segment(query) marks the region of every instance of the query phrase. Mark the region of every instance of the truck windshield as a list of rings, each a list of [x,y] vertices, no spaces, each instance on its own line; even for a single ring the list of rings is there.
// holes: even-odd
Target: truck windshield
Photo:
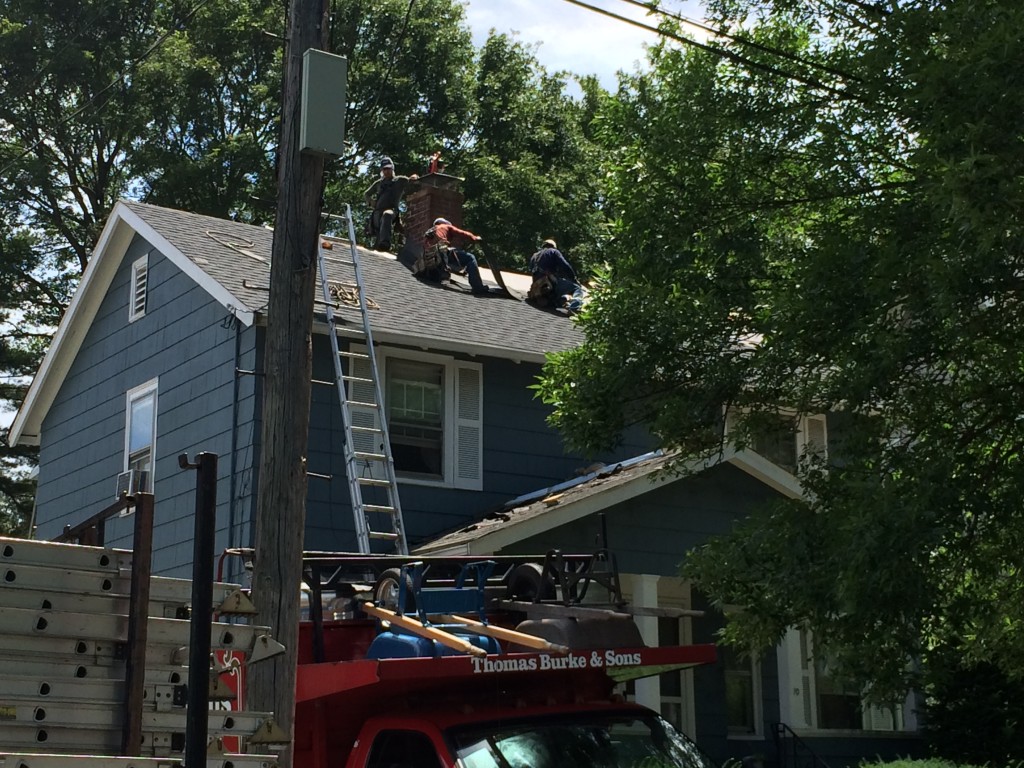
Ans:
[[[535,721],[518,721],[454,729],[450,733],[461,768],[714,768],[713,764],[693,743],[678,733],[664,720],[654,715],[598,714],[581,717],[547,718]]]

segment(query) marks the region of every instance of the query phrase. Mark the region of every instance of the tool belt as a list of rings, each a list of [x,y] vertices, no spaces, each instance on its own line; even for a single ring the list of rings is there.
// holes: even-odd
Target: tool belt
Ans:
[[[450,247],[442,243],[437,243],[430,246],[425,247],[422,254],[417,258],[413,266],[413,274],[438,281],[443,280],[451,270],[449,266],[449,255]]]

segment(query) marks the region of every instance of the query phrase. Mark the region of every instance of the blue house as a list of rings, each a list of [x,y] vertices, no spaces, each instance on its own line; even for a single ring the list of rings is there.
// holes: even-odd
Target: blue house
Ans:
[[[546,422],[547,409],[529,390],[548,352],[570,348],[583,340],[570,320],[505,297],[474,297],[460,281],[441,287],[420,282],[393,256],[361,249],[360,256],[410,546],[421,553],[499,554],[594,550],[604,535],[617,557],[626,596],[633,605],[666,611],[638,619],[646,643],[711,642],[721,620],[677,573],[685,552],[770,500],[802,493],[791,467],[804,448],[827,450],[827,418],[811,417],[773,443],[723,455],[683,476],[657,472],[669,461],[643,433],[630,434],[618,453],[590,458],[570,452]],[[186,576],[191,565],[195,476],[179,467],[178,455],[218,454],[217,549],[251,546],[259,481],[263,370],[272,232],[268,229],[122,200],[112,212],[80,284],[10,432],[12,441],[40,446],[35,528],[38,538],[50,538],[112,504],[125,473],[155,495],[154,570]],[[867,758],[915,753],[920,747],[911,703],[895,711],[872,708],[835,682],[813,656],[813,638],[795,628],[776,652],[750,661],[726,652],[714,666],[639,681],[628,693],[662,713],[717,758],[759,756],[765,764],[794,765],[792,752],[815,753],[834,768]],[[314,384],[308,455],[307,549],[353,551],[356,543],[343,459],[341,413],[333,383]],[[314,341],[314,379],[332,382],[333,362],[321,305]],[[106,543],[125,546],[130,541],[131,515],[108,522]],[[361,327],[360,310],[338,294],[338,327]],[[349,247],[347,241],[334,241],[335,253]],[[421,211],[430,216],[430,189]]]

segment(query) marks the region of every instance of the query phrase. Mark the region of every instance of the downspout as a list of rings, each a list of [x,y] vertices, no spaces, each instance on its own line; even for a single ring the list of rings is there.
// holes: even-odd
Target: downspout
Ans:
[[[232,423],[230,443],[229,476],[230,496],[228,506],[229,517],[228,522],[228,548],[241,546],[235,539],[237,492],[237,469],[238,423],[239,406],[241,347],[242,325],[236,318],[234,324],[236,333],[233,374]],[[235,581],[236,558],[230,558],[227,577],[229,581]]]

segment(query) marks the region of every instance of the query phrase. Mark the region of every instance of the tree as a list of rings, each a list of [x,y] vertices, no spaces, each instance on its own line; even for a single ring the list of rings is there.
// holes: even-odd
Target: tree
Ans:
[[[84,2],[0,0],[0,168],[7,182],[0,191],[0,328],[0,412],[16,409],[87,263],[104,221],[120,196],[259,224],[273,222],[275,206],[274,164],[279,125],[283,15],[281,4],[263,0],[199,0],[188,5],[177,0],[88,0]],[[385,152],[410,162],[426,156],[445,132],[462,130],[473,52],[460,5],[451,0],[364,0],[345,4],[333,17],[334,50],[350,59],[348,136],[355,137],[352,156],[335,165],[326,197],[334,203],[361,198],[360,164]],[[27,516],[22,474],[35,462],[34,450],[8,447],[0,444],[0,471],[18,491],[0,505]]]
[[[492,33],[480,51],[474,91],[476,107],[463,151],[454,153],[454,159],[466,177],[466,216],[485,237],[487,246],[505,265],[522,267],[544,238],[555,237],[580,267],[598,263],[605,233],[600,205],[603,178],[598,171],[600,152],[592,137],[591,121],[604,94],[593,77],[579,80],[582,95],[578,100],[567,93],[570,76],[565,73],[549,74],[536,59],[529,47],[503,34]]]
[[[445,151],[457,144],[469,120],[473,63],[473,48],[462,5],[452,0],[359,0],[343,3],[332,16],[332,50],[348,59],[349,73],[346,133],[349,153],[329,168],[325,211],[340,214],[345,203],[353,203],[361,221],[369,214],[362,206],[363,192],[377,176],[378,162],[383,155],[393,158],[400,174],[424,173],[430,155],[439,148]]]
[[[277,44],[261,30],[280,26],[281,9],[265,0],[200,2],[188,8],[181,2],[104,0],[81,2],[3,0],[0,29],[0,168],[8,182],[0,192],[0,206],[5,224],[0,240],[0,367],[6,383],[0,394],[0,410],[16,409],[89,259],[103,223],[118,197],[128,196],[220,214],[247,210],[259,166],[251,164],[255,154],[270,155],[266,146],[254,152],[262,128],[253,94],[268,100],[268,82],[279,81]],[[0,472],[18,500],[3,504],[26,520],[31,494],[23,476],[36,459],[34,450],[7,447],[6,439],[0,449]]]
[[[1014,40],[1024,9],[1010,0],[855,3],[826,0],[720,0],[711,4],[717,24],[746,41],[720,39],[721,56],[667,43],[652,52],[652,73],[626,80],[605,114],[603,139],[612,162],[608,205],[616,212],[615,235],[637,247],[615,252],[597,295],[579,320],[588,340],[581,348],[556,356],[546,366],[541,393],[555,408],[553,422],[584,448],[609,445],[627,424],[643,423],[683,457],[715,455],[726,441],[744,447],[775,411],[840,414],[827,463],[806,455],[799,471],[808,498],[759,510],[733,532],[688,554],[684,572],[716,602],[747,607],[730,619],[725,638],[741,645],[772,646],[789,626],[807,625],[832,666],[889,700],[919,681],[932,648],[953,649],[971,663],[986,663],[1013,679],[1024,677],[1024,473],[1020,346],[1024,145],[1019,120],[1024,94],[1016,85],[1024,69]],[[736,428],[725,435],[721,415],[726,405],[739,417]]]

